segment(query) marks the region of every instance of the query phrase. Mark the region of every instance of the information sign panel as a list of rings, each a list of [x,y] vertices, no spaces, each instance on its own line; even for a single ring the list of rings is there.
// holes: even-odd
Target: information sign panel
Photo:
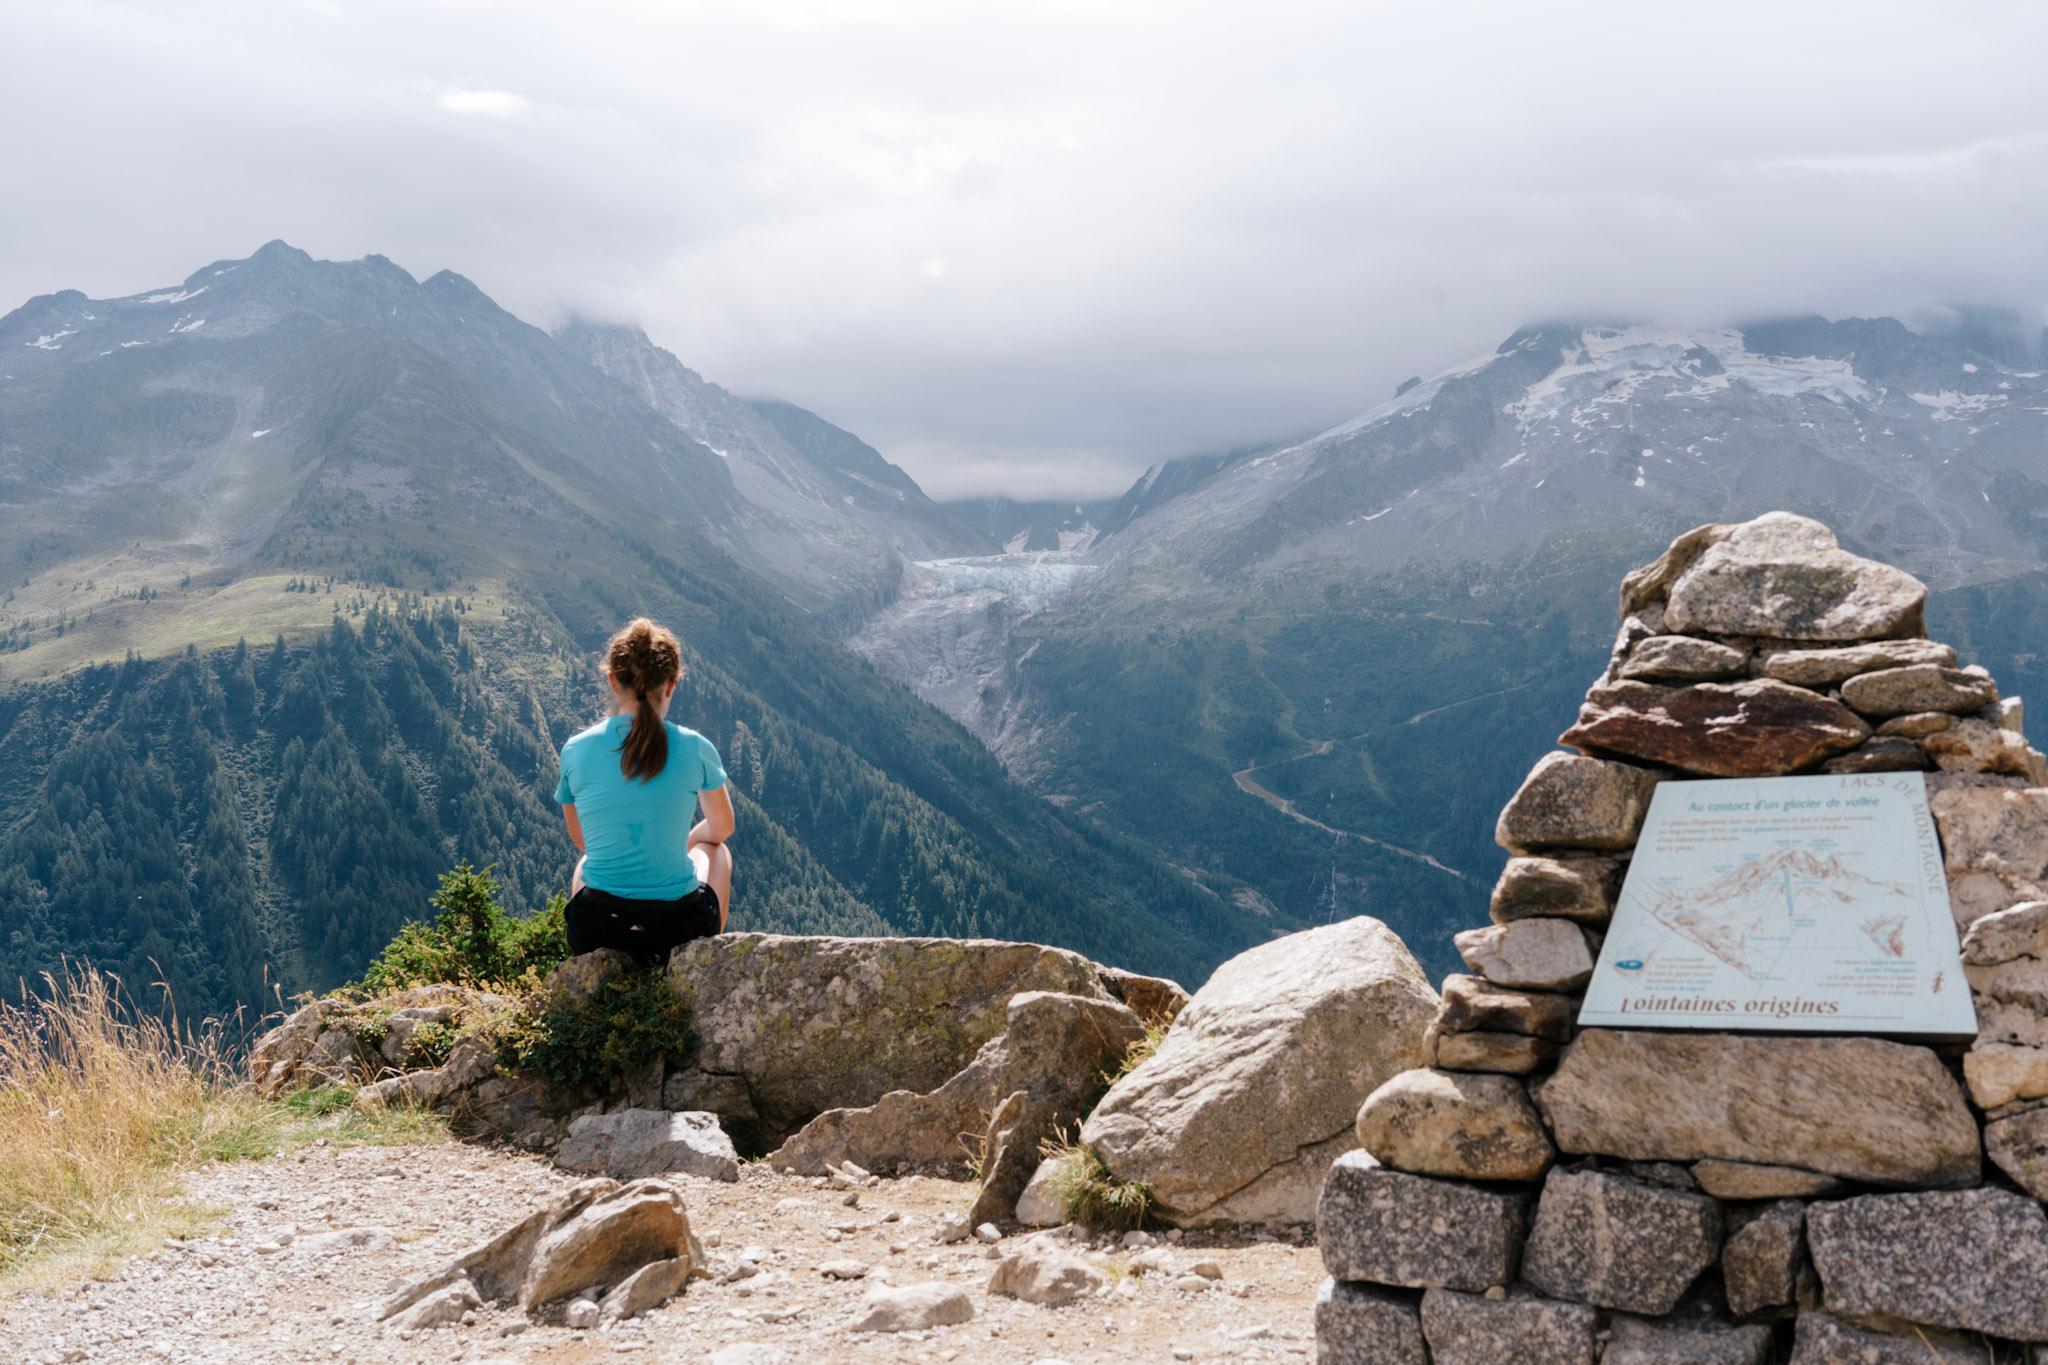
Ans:
[[[1974,1009],[1963,973],[1939,844],[1919,772],[1663,782],[1657,788],[1581,1011],[1580,1025],[1969,1036],[1977,1031]]]

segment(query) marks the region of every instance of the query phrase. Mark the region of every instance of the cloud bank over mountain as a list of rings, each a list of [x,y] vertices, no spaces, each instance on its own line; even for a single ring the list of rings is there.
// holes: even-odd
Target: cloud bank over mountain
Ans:
[[[1158,457],[1297,433],[1375,402],[1408,373],[1452,363],[1530,319],[1562,315],[1712,322],[1779,312],[1918,314],[1952,300],[2003,306],[2019,336],[2038,336],[2048,284],[2037,228],[2048,214],[2048,88],[2035,77],[2048,11],[1860,5],[1853,18],[1800,7],[1208,5],[1145,0],[1007,11],[933,3],[764,4],[706,9],[614,3],[193,3],[14,7],[0,22],[2,174],[18,211],[0,216],[0,309],[61,286],[112,296],[180,279],[192,261],[281,235],[323,257],[385,252],[420,276],[453,267],[524,316],[627,319],[741,391],[786,396],[859,430],[935,494],[1091,495],[1114,491]]]

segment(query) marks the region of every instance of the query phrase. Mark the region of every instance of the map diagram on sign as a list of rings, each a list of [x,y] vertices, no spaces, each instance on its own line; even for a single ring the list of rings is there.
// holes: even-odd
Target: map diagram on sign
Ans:
[[[1788,849],[1743,862],[1704,887],[1653,891],[1649,912],[1660,922],[1699,945],[1755,982],[1776,980],[1785,955],[1803,935],[1825,934],[1834,939],[1847,939],[1853,930],[1874,953],[1903,960],[1907,955],[1914,891],[1910,886],[1860,876],[1844,867],[1839,859],[1799,849]]]
[[[1657,786],[1580,1015],[1580,1025],[1822,1031],[1969,1036],[1977,1022],[1964,980],[1941,854],[1920,773],[1665,782]]]

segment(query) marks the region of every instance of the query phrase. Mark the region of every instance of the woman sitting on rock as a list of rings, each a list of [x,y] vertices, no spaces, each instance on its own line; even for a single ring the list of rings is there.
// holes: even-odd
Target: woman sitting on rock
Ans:
[[[734,812],[720,757],[708,738],[663,718],[682,674],[677,637],[645,618],[634,619],[610,639],[604,673],[615,699],[611,716],[569,739],[562,749],[556,800],[562,805],[570,838],[581,852],[566,913],[567,940],[573,955],[609,946],[652,965],[660,965],[677,944],[719,933],[725,926],[734,863],[726,842],[734,828]],[[691,825],[700,804],[704,818]]]

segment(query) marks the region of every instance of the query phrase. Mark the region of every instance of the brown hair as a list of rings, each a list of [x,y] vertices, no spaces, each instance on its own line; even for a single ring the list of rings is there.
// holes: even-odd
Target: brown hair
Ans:
[[[643,616],[631,621],[610,639],[606,653],[606,670],[616,687],[638,700],[632,726],[621,749],[621,769],[627,777],[646,781],[660,775],[668,755],[668,738],[663,720],[651,699],[682,674],[678,637]]]

